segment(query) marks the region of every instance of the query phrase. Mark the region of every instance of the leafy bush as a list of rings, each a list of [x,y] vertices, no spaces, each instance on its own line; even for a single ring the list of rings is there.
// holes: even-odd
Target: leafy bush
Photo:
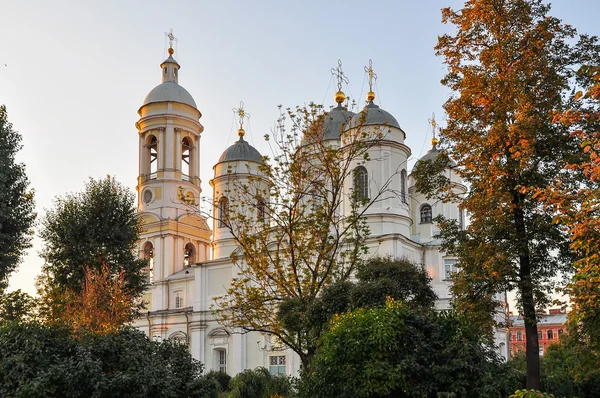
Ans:
[[[206,373],[206,377],[212,379],[216,380],[219,385],[219,390],[222,392],[229,391],[230,389],[230,383],[232,379],[232,377],[225,372],[223,371],[218,371],[212,370]]]
[[[517,390],[514,394],[509,397],[510,398],[554,398],[554,395],[540,392],[541,391],[531,390]]]
[[[285,375],[271,375],[267,369],[260,367],[253,370],[246,370],[240,373],[233,378],[230,383],[231,391],[228,398],[270,398],[274,396],[285,398],[290,398],[294,396],[293,386],[289,377]]]
[[[398,302],[389,301],[386,307],[364,308],[339,316],[333,321],[330,330],[323,336],[323,344],[300,381],[299,395],[308,398],[335,398],[418,397],[468,397],[472,396],[505,397],[511,392],[500,391],[497,377],[500,364],[497,355],[472,325],[463,318],[451,312],[420,311]]]
[[[42,397],[147,397],[151,396],[170,397],[190,397],[217,398],[218,382],[202,375],[202,364],[192,358],[186,346],[174,344],[168,341],[160,343],[149,340],[142,332],[131,329],[123,329],[117,333],[105,335],[85,334],[75,338],[69,328],[54,326],[44,326],[36,323],[12,324],[0,325],[0,397]]]

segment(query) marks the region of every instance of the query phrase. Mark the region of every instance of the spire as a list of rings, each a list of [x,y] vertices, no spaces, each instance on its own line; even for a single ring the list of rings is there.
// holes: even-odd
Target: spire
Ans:
[[[372,61],[370,58],[369,63],[369,67],[365,66],[364,70],[369,76],[369,91],[367,94],[367,101],[372,102],[375,98],[375,94],[373,91],[373,85],[377,78],[377,76],[374,72],[372,66]]]
[[[168,57],[161,65],[162,71],[162,82],[173,82],[178,83],[178,71],[181,67],[173,57],[175,51],[173,47],[173,42],[177,42],[177,38],[174,36],[172,28],[170,31],[165,33],[166,38],[169,40]]]
[[[332,68],[331,71],[332,75],[336,77],[338,90],[335,94],[334,99],[336,103],[340,106],[345,101],[346,97],[342,90],[342,83],[348,84],[349,82],[348,78],[345,75],[342,69],[342,61],[338,58],[338,64],[337,68]]]
[[[238,135],[243,142],[243,136],[245,135],[245,131],[243,128],[244,120],[250,118],[250,114],[247,113],[244,109],[244,105],[243,101],[240,101],[240,104],[239,108],[233,108],[233,112],[238,116],[239,120],[239,124]]]

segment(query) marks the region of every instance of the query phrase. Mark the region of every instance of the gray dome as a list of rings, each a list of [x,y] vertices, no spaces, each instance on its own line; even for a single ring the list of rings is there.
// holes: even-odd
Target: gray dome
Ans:
[[[190,93],[180,85],[173,81],[168,81],[159,85],[152,89],[145,99],[142,106],[152,103],[169,101],[183,103],[191,106],[197,109],[196,103]]]
[[[432,161],[436,160],[440,153],[443,153],[437,148],[437,144],[432,146],[431,150],[430,150],[422,157],[417,161],[417,163],[423,161]],[[448,167],[454,167],[457,165],[456,164],[450,157]]]
[[[262,155],[253,147],[240,136],[240,139],[231,146],[225,150],[219,159],[219,163],[223,162],[232,161],[253,161],[259,163],[263,163]]]
[[[353,112],[349,111],[339,103],[338,106],[330,110],[325,117],[324,128],[323,140],[336,140],[340,139],[340,135],[342,130],[346,128],[345,126],[355,115]]]
[[[381,125],[392,126],[401,129],[397,120],[389,113],[373,103],[373,101],[369,101],[362,111],[355,115],[350,121],[349,128],[354,128],[359,126],[376,125]]]

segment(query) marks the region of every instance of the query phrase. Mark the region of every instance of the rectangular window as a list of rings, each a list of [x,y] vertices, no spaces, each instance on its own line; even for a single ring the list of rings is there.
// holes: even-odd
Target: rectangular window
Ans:
[[[538,331],[538,340],[542,340],[543,339],[543,335],[541,331]]]
[[[455,259],[444,259],[444,265],[445,269],[444,280],[451,280],[452,276],[453,273],[457,272],[457,266],[456,264],[457,260]]]
[[[563,329],[559,329],[558,332],[558,336],[560,337],[563,333]]]
[[[270,356],[269,359],[269,370],[271,375],[284,374],[286,374],[286,357],[284,356]]]
[[[183,308],[184,306],[184,296],[183,291],[179,291],[175,292],[175,307],[176,309]]]
[[[226,372],[227,368],[226,359],[226,351],[222,349],[221,350],[217,350],[218,354],[217,361],[217,368],[219,371]]]
[[[547,336],[548,340],[553,340],[554,336],[553,335],[553,330],[548,330],[547,332]]]
[[[521,331],[520,331],[518,332],[517,333],[517,341],[521,341],[523,340],[523,336]]]

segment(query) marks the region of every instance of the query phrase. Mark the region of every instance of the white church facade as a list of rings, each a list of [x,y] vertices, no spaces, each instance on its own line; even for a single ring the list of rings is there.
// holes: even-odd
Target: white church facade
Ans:
[[[179,66],[170,47],[168,57],[161,65],[162,82],[149,92],[138,112],[140,117],[136,124],[139,134],[139,174],[137,183],[139,214],[144,225],[139,244],[140,256],[149,259],[150,287],[144,297],[148,312],[133,324],[153,339],[177,339],[187,343],[193,357],[205,364],[206,369],[223,370],[231,375],[261,366],[275,373],[297,374],[300,368],[300,360],[292,351],[273,346],[268,335],[256,332],[241,334],[227,330],[218,323],[210,311],[213,298],[224,294],[237,270],[229,255],[238,248],[228,231],[218,220],[202,216],[199,210],[200,194],[200,136],[204,129],[200,121],[201,114],[193,98],[179,83]],[[391,189],[401,194],[376,202],[367,210],[366,217],[370,232],[368,244],[370,254],[408,259],[426,268],[432,278],[433,288],[438,296],[437,309],[448,309],[450,300],[451,273],[456,270],[456,259],[443,253],[435,236],[438,231],[431,219],[440,214],[464,224],[464,215],[455,204],[429,200],[415,189],[406,166],[412,150],[404,143],[405,133],[392,115],[373,103],[374,94],[369,97],[360,122],[365,128],[385,126],[388,132],[378,145],[370,149],[378,160],[359,166],[367,188],[389,180]],[[262,158],[259,152],[243,139],[243,133],[239,140],[225,151],[214,168],[212,182],[214,204],[233,170],[242,170],[238,178],[244,178],[244,173],[257,173]],[[356,128],[358,117],[347,110],[336,95],[337,107],[331,109],[324,138],[332,141],[333,145],[340,145],[340,130]],[[452,169],[448,167],[447,172],[457,193],[465,193],[467,188]],[[506,332],[499,330],[495,337],[501,353],[506,356]],[[432,148],[422,159],[434,158],[439,153],[434,140]]]

